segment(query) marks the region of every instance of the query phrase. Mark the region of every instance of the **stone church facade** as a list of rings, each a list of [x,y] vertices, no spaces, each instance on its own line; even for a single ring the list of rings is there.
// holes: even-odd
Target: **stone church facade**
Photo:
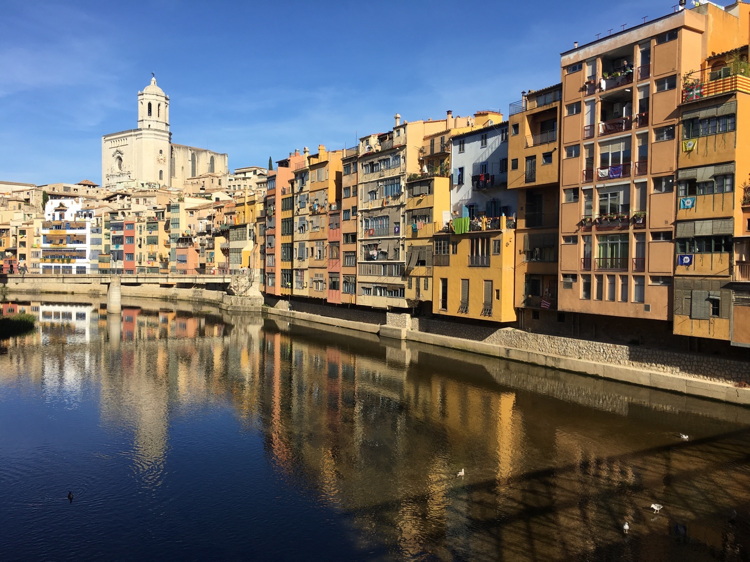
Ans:
[[[187,180],[209,174],[226,177],[228,173],[228,155],[186,145],[172,144],[170,126],[170,99],[157,84],[156,79],[152,77],[150,84],[138,93],[137,128],[106,135],[102,137],[102,187],[112,190],[129,189],[152,189],[162,187],[184,188]]]

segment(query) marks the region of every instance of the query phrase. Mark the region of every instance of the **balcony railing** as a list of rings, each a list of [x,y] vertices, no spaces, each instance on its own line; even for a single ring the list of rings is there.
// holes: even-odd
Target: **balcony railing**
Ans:
[[[490,256],[480,255],[473,255],[469,257],[469,266],[474,267],[490,267]]]
[[[735,281],[739,281],[750,282],[750,262],[738,262],[735,267]]]
[[[438,254],[433,256],[433,266],[450,266],[450,254]]]
[[[645,258],[632,258],[632,271],[635,272],[644,272],[645,270]]]
[[[750,77],[739,74],[724,76],[720,74],[716,75],[712,73],[708,79],[698,79],[684,86],[682,92],[682,101],[686,102],[701,99],[734,91],[738,91],[750,93]],[[717,78],[712,78],[712,76],[720,76]]]
[[[628,117],[621,117],[619,118],[613,119],[602,122],[599,123],[599,135],[602,136],[627,131],[632,129],[632,120]]]
[[[590,271],[592,266],[592,258],[590,257],[585,257],[581,258],[581,270],[586,271]]]
[[[646,79],[650,77],[650,64],[646,64],[639,67],[638,66],[637,72],[638,80],[642,80]]]
[[[557,139],[557,131],[549,131],[530,136],[532,138],[527,138],[526,143],[527,148],[544,144],[555,142]]]
[[[596,270],[619,270],[626,271],[628,268],[628,257],[610,257],[608,258],[596,258]]]
[[[647,173],[648,165],[648,161],[638,161],[633,163],[629,162],[621,164],[597,168],[597,179],[601,180],[610,179],[615,179],[629,177],[632,175],[637,176],[644,175]],[[584,181],[593,181],[591,180],[586,180],[584,177]]]

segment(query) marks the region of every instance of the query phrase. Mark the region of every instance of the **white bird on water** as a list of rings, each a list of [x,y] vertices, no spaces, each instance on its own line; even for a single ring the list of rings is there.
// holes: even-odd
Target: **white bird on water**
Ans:
[[[465,469],[463,468],[457,473],[457,477],[464,477],[465,475]]]
[[[658,514],[663,507],[661,504],[656,503],[652,503],[651,505],[651,509],[653,509],[654,513],[656,513]]]
[[[628,534],[630,526],[629,525],[628,521],[625,521],[623,525],[623,530],[624,534]]]
[[[682,440],[687,441],[690,439],[689,435],[681,433],[679,435]]]

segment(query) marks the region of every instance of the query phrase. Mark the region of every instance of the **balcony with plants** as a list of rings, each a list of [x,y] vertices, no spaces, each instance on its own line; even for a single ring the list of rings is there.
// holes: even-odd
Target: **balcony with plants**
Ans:
[[[750,63],[748,63],[747,46],[729,53],[710,58],[707,62],[709,66],[698,71],[690,71],[683,76],[682,93],[682,103],[689,102],[723,94],[734,92],[750,93]]]

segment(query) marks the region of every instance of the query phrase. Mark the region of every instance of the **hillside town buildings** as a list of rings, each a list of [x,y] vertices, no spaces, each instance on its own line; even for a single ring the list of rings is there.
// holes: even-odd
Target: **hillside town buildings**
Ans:
[[[702,2],[561,53],[558,83],[524,91],[505,116],[500,111],[478,111],[464,118],[448,111],[444,118],[408,121],[396,114],[389,130],[362,135],[356,145],[340,150],[293,150],[272,169],[248,166],[229,171],[227,155],[171,143],[169,98],[153,79],[138,95],[136,129],[102,137],[102,183],[32,185],[0,182],[0,241],[5,273],[26,264],[29,273],[200,274],[224,273],[248,276],[268,299],[302,300],[329,305],[404,312],[478,324],[493,323],[583,337],[597,331],[618,332],[636,342],[652,337],[684,338],[692,349],[715,343],[750,347],[750,126],[743,117],[750,108],[750,5],[738,2],[726,8]]]

